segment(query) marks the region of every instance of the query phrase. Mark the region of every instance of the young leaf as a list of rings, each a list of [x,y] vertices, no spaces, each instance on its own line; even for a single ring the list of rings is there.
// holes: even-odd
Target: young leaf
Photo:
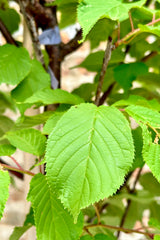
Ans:
[[[27,103],[35,103],[39,102],[45,104],[45,105],[50,104],[62,103],[73,104],[79,104],[85,101],[78,96],[70,93],[66,91],[61,89],[57,89],[53,90],[48,88],[45,89],[41,90],[37,92],[32,96],[24,101]]]
[[[120,0],[115,0],[109,1],[103,0],[99,1],[95,0],[81,0],[78,7],[78,20],[83,30],[83,37],[82,41],[84,41],[86,36],[98,20],[105,17],[109,18],[113,20],[117,20],[121,21],[127,19],[128,17],[128,12],[131,8],[139,6],[142,6],[146,1],[147,0],[142,0],[134,2],[128,3],[130,2],[125,3],[124,1]]]
[[[0,156],[11,156],[16,150],[17,149],[13,146],[9,144],[0,144]]]
[[[10,179],[8,171],[6,171],[0,170],[0,219],[1,219],[4,209],[5,205],[9,195],[9,189]]]
[[[137,123],[142,122],[144,124],[148,124],[155,128],[160,128],[160,113],[157,111],[155,111],[146,107],[140,106],[136,106],[132,105],[128,107],[125,110],[130,116],[134,118]]]
[[[113,107],[108,107],[104,106],[98,107],[92,104],[80,104],[80,105],[73,107],[63,115],[50,135],[47,146],[46,157],[47,166],[46,168],[48,181],[51,188],[58,195],[65,207],[67,207],[74,217],[76,219],[81,209],[84,208],[93,203],[111,195],[118,189],[123,182],[125,174],[127,173],[132,164],[134,152],[133,142],[128,122],[120,111]]]
[[[80,235],[82,231],[83,223],[83,219],[82,214],[79,218],[77,224],[73,224],[73,219],[67,211],[67,210],[63,208],[63,206],[59,200],[53,194],[49,187],[45,176],[40,174],[38,174],[31,180],[30,187],[30,191],[29,191],[27,199],[31,202],[34,210],[36,230],[37,230],[37,238],[40,240],[62,240],[66,239],[71,240],[77,240]]]
[[[31,70],[29,74],[27,76],[16,88],[12,90],[12,97],[16,99],[17,102],[22,102],[26,99],[33,95],[36,92],[44,88],[49,87],[50,87],[50,79],[49,74],[46,73],[42,66],[38,61],[34,59],[34,60],[31,61],[32,67],[31,65]]]
[[[35,129],[24,129],[20,130],[7,132],[6,137],[10,142],[12,145],[18,148],[23,151],[28,152],[35,155],[39,156],[43,155],[45,150],[46,138],[45,136],[41,134],[41,132]]]
[[[0,75],[0,84],[3,83],[11,84],[13,85],[17,84],[21,81],[26,77],[30,70],[31,66],[29,55],[25,48],[18,48],[12,45],[6,44],[7,45],[0,46],[0,70],[1,68]]]

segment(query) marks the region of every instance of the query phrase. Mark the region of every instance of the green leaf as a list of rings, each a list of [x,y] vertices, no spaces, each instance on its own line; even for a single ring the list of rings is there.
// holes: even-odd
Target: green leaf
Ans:
[[[132,86],[132,82],[136,79],[138,75],[146,74],[148,72],[148,68],[144,63],[140,62],[134,62],[136,63],[122,64],[118,66],[114,69],[114,75],[115,79],[125,90],[129,90]],[[136,68],[136,72],[135,70]]]
[[[19,240],[22,235],[30,228],[34,225],[35,225],[34,221],[34,217],[33,208],[30,208],[30,212],[27,215],[24,223],[23,226],[17,227],[15,227],[13,232],[12,233],[12,234],[9,239],[10,240]]]
[[[132,105],[128,107],[125,110],[130,116],[134,118],[137,123],[143,122],[141,123],[146,124],[147,124],[155,128],[160,128],[160,113],[157,111],[155,111],[146,107],[140,106],[136,106]]]
[[[17,149],[13,146],[9,144],[0,144],[0,156],[11,156],[13,153],[14,155],[14,153],[16,150]]]
[[[139,27],[141,31],[153,34],[159,37],[160,37],[160,25],[156,26],[148,26],[139,24],[138,27]]]
[[[63,208],[63,206],[60,201],[53,194],[49,187],[45,176],[40,174],[38,174],[31,180],[30,187],[30,191],[29,191],[27,199],[31,202],[34,210],[36,230],[37,230],[37,238],[40,240],[62,240],[66,239],[71,240],[77,240],[80,235],[82,231],[83,223],[83,219],[82,214],[79,218],[77,224],[73,224],[73,219],[67,211],[67,210]]]
[[[160,235],[154,235],[154,240],[160,240]]]
[[[0,220],[1,218],[2,217],[6,202],[8,198],[9,194],[9,189],[10,179],[8,171],[6,171],[0,170]]]
[[[148,100],[145,98],[141,96],[135,95],[129,95],[128,99],[124,99],[116,102],[111,106],[115,106],[119,107],[122,106],[135,105],[142,106],[155,110],[160,111],[160,104],[156,99]]]
[[[16,31],[17,30],[18,30],[20,22],[20,18],[19,14],[13,9],[9,8],[4,10],[0,9],[0,18],[3,22],[10,33],[12,33]]]
[[[90,102],[91,101],[93,96],[95,96],[96,91],[97,87],[97,84],[95,83],[85,83],[81,85],[77,88],[72,91],[72,93],[77,95],[83,99],[87,102]]]
[[[92,53],[86,57],[86,58],[81,64],[74,67],[79,67],[86,68],[88,71],[99,72],[101,71],[104,55],[104,51],[98,51],[93,53]],[[124,61],[125,54],[121,51],[121,48],[116,48],[118,49],[114,50],[110,60],[109,64],[112,64]]]
[[[144,189],[148,191],[152,194],[153,194],[153,197],[158,196],[160,196],[160,190],[159,192],[160,186],[160,184],[153,175],[153,174],[149,172],[147,173],[146,173],[140,176],[140,177],[139,181],[141,185],[142,185]]]
[[[160,223],[157,219],[151,218],[150,218],[148,223],[149,225],[150,226],[156,228],[160,230]]]
[[[39,102],[45,104],[43,105],[52,104],[61,103],[74,104],[78,104],[84,102],[84,100],[80,98],[80,97],[70,93],[61,89],[57,89],[53,90],[48,88],[41,90],[37,92],[32,96],[24,101],[27,103],[35,103]]]
[[[19,240],[22,235],[30,228],[32,227],[32,224],[27,224],[29,225],[19,227],[15,227],[13,232],[9,239],[10,240]]]
[[[12,145],[18,148],[23,151],[28,152],[35,155],[39,156],[43,155],[45,150],[46,138],[45,136],[41,134],[41,132],[35,129],[21,129],[23,130],[13,131],[7,132],[6,137],[10,142]]]
[[[60,22],[59,24],[60,28],[65,28],[67,26],[74,24],[76,21],[77,13],[76,8],[77,10],[78,1],[80,0],[57,0],[53,2],[52,2],[46,5],[52,6],[57,5],[58,7],[58,12],[59,10],[61,14],[60,15]],[[71,14],[68,14],[69,13]]]
[[[108,107],[104,106],[98,107],[92,104],[82,104],[71,108],[65,113],[58,122],[56,126],[49,137],[46,153],[47,171],[47,178],[51,188],[59,197],[66,208],[68,208],[76,220],[81,208],[82,209],[93,203],[111,195],[118,189],[123,182],[125,174],[127,173],[132,164],[134,152],[133,142],[128,122],[120,111],[113,107]]]
[[[50,134],[55,127],[60,118],[64,115],[65,111],[64,112],[56,111],[55,112],[50,118],[49,118],[44,126],[43,130],[43,134]]]
[[[134,142],[135,150],[135,156],[134,161],[132,167],[132,171],[139,167],[142,168],[144,164],[143,158],[142,155],[143,140],[142,139],[142,131],[140,127],[137,128],[132,130],[132,134]]]
[[[104,234],[97,234],[93,237],[92,237],[88,235],[86,235],[80,238],[80,240],[111,240],[113,239],[108,236]]]
[[[14,122],[9,118],[5,116],[0,115],[0,137],[4,137],[2,136],[14,126]],[[5,140],[1,140],[0,142],[1,144],[5,144],[9,142],[8,141],[4,139]]]
[[[12,45],[6,44],[7,45],[0,46],[0,70],[1,68],[0,75],[0,84],[3,83],[11,84],[13,85],[17,84],[21,81],[26,77],[30,70],[31,66],[29,55],[25,48],[18,48]]]
[[[32,64],[30,73],[27,76],[16,88],[12,90],[12,97],[16,99],[17,102],[22,102],[24,101],[31,96],[36,92],[44,88],[50,87],[50,79],[49,74],[46,73],[42,66],[38,61],[34,59],[34,60],[31,61]]]
[[[160,168],[160,145],[155,142],[153,144],[151,134],[149,130],[148,131],[147,126],[143,125],[142,127],[141,125],[143,132],[143,158],[145,162],[146,162],[154,176],[156,177],[159,182],[160,182],[160,174],[159,176]]]
[[[31,127],[39,125],[45,123],[52,114],[53,116],[53,111],[49,111],[45,112],[41,113],[43,114],[39,114],[32,116],[24,116],[26,115],[19,117],[21,118],[18,118],[13,129],[16,130],[24,128],[31,128]]]
[[[121,21],[127,19],[128,17],[128,12],[131,8],[139,6],[142,6],[146,1],[147,0],[142,0],[134,2],[128,3],[130,2],[124,3],[124,1],[122,0],[115,0],[109,1],[103,0],[99,1],[95,0],[81,0],[78,7],[78,20],[83,30],[83,37],[82,41],[84,41],[86,36],[98,20],[105,17],[109,18],[113,20],[117,20]]]
[[[1,92],[0,90],[0,114],[4,112],[7,108],[9,108],[14,111],[15,111],[15,106],[13,102],[13,100],[10,96],[10,95],[4,92]]]
[[[111,36],[112,33],[115,27],[116,23],[116,22],[106,18],[102,18],[104,19],[100,19],[94,26],[89,33],[87,37],[87,40],[90,40],[91,45],[91,49],[93,49],[97,47],[99,46],[97,45],[99,45],[101,41],[105,41],[107,40],[109,36]]]

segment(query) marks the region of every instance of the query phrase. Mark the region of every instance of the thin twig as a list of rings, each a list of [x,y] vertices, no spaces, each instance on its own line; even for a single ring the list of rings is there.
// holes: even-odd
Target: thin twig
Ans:
[[[0,18],[0,31],[1,31],[3,35],[6,40],[6,42],[13,45],[18,46],[17,42],[16,42],[8,30],[5,25]]]
[[[43,56],[40,45],[37,32],[35,22],[32,16],[27,13],[25,9],[25,4],[24,0],[19,0],[19,2],[20,8],[25,20],[29,30],[30,31],[33,44],[35,52],[36,57],[38,61],[40,61],[44,68],[45,68],[45,65]]]
[[[134,38],[136,33],[137,34],[139,31],[140,33],[140,28],[136,28],[138,29],[134,29],[134,31],[129,32],[127,35],[120,40],[117,40],[116,44],[115,42],[115,47],[119,47],[118,46],[127,42],[128,44],[127,40],[131,38],[131,40],[133,36]],[[159,18],[155,20],[154,20],[147,24],[146,25],[146,26],[150,26],[156,23],[160,22],[160,18]]]
[[[81,29],[78,31],[77,32],[74,38],[72,39],[67,43],[66,44],[62,43],[60,44],[61,52],[61,59],[64,59],[65,56],[71,53],[79,48],[82,44],[82,43],[77,42],[82,39],[82,29]]]
[[[129,13],[129,18],[131,26],[132,33],[134,30],[134,26],[131,14],[130,10]]]
[[[101,93],[104,79],[108,64],[111,57],[111,53],[113,48],[112,42],[112,38],[110,36],[108,39],[107,46],[105,51],[105,55],[103,61],[102,69],[100,75],[100,77],[97,89],[95,101],[94,103],[98,106],[100,101]]]
[[[22,180],[23,180],[24,176],[25,175],[19,172],[17,172],[10,170],[8,171],[13,174],[15,176]],[[4,161],[2,161],[4,160],[0,158],[0,164],[5,164],[6,166],[6,162]]]
[[[148,55],[143,57],[141,60],[142,62],[146,62],[150,59],[158,54],[158,52],[156,51],[154,51],[148,54]]]
[[[14,167],[4,164],[1,164],[0,162],[0,166],[5,169],[10,170],[17,172],[23,173],[31,176],[34,176],[35,174],[31,172],[26,170],[22,170],[18,168]]]
[[[84,227],[84,231],[86,229],[97,227],[101,227],[109,229],[112,229],[120,231],[127,233],[133,233],[142,234],[151,238],[152,240],[154,236],[154,235],[155,234],[151,233],[139,231],[135,229],[136,230],[132,229],[129,229],[121,227],[114,226],[102,224],[101,223],[99,224],[95,224],[89,225]]]
[[[13,161],[17,166],[20,170],[24,170],[23,169],[14,157],[10,156],[7,156],[13,160]]]
[[[124,214],[123,214],[120,224],[120,228],[122,228],[124,224],[130,208],[131,203],[131,199],[129,199],[128,198],[127,203]],[[141,167],[138,171],[137,175],[133,184],[132,190],[131,188],[129,191],[130,194],[134,193],[136,186],[137,183],[141,174],[142,169]],[[119,238],[120,234],[120,229],[117,233],[117,239]]]
[[[96,204],[92,205],[94,206],[97,217],[98,223],[99,225],[101,223],[99,210],[98,209],[98,205]]]
[[[106,100],[107,98],[110,94],[114,87],[116,83],[115,81],[114,83],[112,83],[106,91],[105,91],[100,99],[98,106],[103,105],[103,104]]]

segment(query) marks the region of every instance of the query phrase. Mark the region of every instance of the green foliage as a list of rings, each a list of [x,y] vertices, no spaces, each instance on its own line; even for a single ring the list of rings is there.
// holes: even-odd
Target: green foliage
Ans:
[[[83,41],[84,41],[86,36],[98,20],[105,17],[109,18],[113,20],[117,20],[122,21],[128,18],[128,12],[131,8],[141,6],[145,3],[145,0],[142,0],[131,3],[125,3],[121,0],[115,0],[111,2],[109,1],[101,0],[99,3],[95,0],[82,0],[79,5],[78,8],[78,20],[83,29]]]
[[[41,134],[41,132],[35,129],[21,129],[23,130],[11,131],[7,132],[6,137],[12,145],[18,148],[23,151],[31,153],[35,155],[40,156],[44,154],[45,148],[46,138],[45,136]]]
[[[53,90],[48,88],[45,88],[45,89],[38,91],[35,93],[30,97],[25,100],[26,103],[41,103],[45,105],[52,104],[61,103],[74,104],[78,104],[84,102],[81,98],[68,92],[61,89],[57,89]]]
[[[13,9],[8,8],[4,10],[0,9],[0,18],[5,24],[5,25],[9,31],[11,33],[16,32],[14,31],[18,30],[20,22],[20,17],[18,13]]]
[[[141,63],[135,62],[137,63],[124,64],[117,66],[114,70],[114,76],[116,81],[126,90],[130,89],[132,87],[132,83],[135,79],[136,81],[137,76],[145,74],[148,72],[148,68],[144,63],[140,62]],[[135,70],[136,68],[136,72]],[[124,77],[125,75],[125,79]]]
[[[102,106],[98,108],[92,104],[81,104],[81,105],[73,107],[65,114],[61,118],[52,132],[49,138],[46,151],[47,173],[47,177],[52,190],[56,192],[63,203],[65,207],[67,207],[76,219],[81,209],[97,201],[113,194],[120,186],[123,182],[125,174],[127,173],[132,164],[134,150],[131,135],[129,128],[128,123],[121,113],[116,108]],[[97,178],[96,184],[94,184],[94,179]],[[115,119],[113,124],[111,119]],[[77,183],[76,179],[80,179]],[[116,156],[119,156],[118,160]],[[97,142],[99,143],[97,147]],[[110,147],[111,144],[112,150]]]
[[[12,94],[13,98],[15,98],[17,102],[22,102],[24,101],[31,96],[36,92],[44,88],[50,87],[50,80],[49,76],[45,71],[41,65],[37,60],[32,60],[31,65],[32,63],[30,72],[24,80],[13,90],[12,89]]]
[[[26,8],[30,21],[28,25],[32,38],[32,43],[34,50],[30,58],[26,49],[13,45],[26,46],[23,42],[18,42],[19,38],[13,33],[18,30],[21,23],[18,11],[11,8],[6,0],[0,0],[0,30],[3,36],[0,48],[0,83],[2,87],[0,94],[0,216],[2,217],[6,201],[8,197],[9,174],[2,169],[7,169],[12,173],[18,172],[32,176],[29,193],[27,198],[31,203],[31,208],[22,226],[16,226],[9,240],[19,240],[30,227],[36,226],[37,240],[115,240],[119,226],[122,232],[128,232],[128,238],[131,239],[129,232],[135,231],[137,220],[143,228],[137,230],[147,238],[159,239],[160,227],[160,206],[159,202],[160,194],[160,68],[160,1],[146,0],[57,0],[50,3],[39,1],[34,6],[31,0]],[[78,49],[77,41],[82,44],[85,40],[89,41],[80,48],[85,51],[85,57],[81,63],[75,59],[72,68],[85,68],[88,72],[92,72],[93,80],[84,82],[82,74],[81,84],[77,83],[71,93],[61,89],[67,86],[61,81],[65,75],[63,69],[63,60],[68,61],[67,55]],[[60,44],[43,46],[37,44],[36,34],[46,30],[54,27],[56,14],[58,18],[57,23],[63,40]],[[16,149],[35,155],[35,161],[30,169],[24,169],[16,163],[15,154]],[[78,20],[82,30],[72,39],[66,38],[62,28],[75,24]],[[48,73],[48,65],[53,72],[62,88],[56,89],[51,88],[51,77]],[[149,210],[149,223],[144,226],[144,210]],[[37,107],[39,114],[30,115],[26,110]],[[14,163],[7,164],[4,156],[10,156]],[[111,48],[104,49],[108,38],[112,44]],[[31,172],[37,167],[44,175]],[[41,49],[44,58],[45,68],[41,62]],[[109,59],[106,70],[102,63]],[[148,165],[149,170],[143,172],[144,164]],[[96,98],[99,98],[99,107],[94,104]],[[14,45],[3,44],[4,40]],[[21,11],[24,16],[22,7],[18,6]],[[38,32],[34,29],[34,21]],[[56,38],[56,34],[51,37]]]
[[[9,144],[1,144],[0,147],[0,156],[11,156],[16,150],[17,149],[13,146]]]
[[[1,198],[0,199],[0,220],[3,214],[4,208],[9,195],[9,189],[10,179],[9,175],[7,171],[0,170],[0,194]]]
[[[75,240],[79,237],[82,231],[83,222],[82,214],[79,218],[77,224],[74,224],[72,218],[68,212],[63,207],[63,206],[59,200],[52,194],[51,190],[48,185],[46,177],[40,174],[37,174],[32,180],[30,184],[30,190],[28,196],[28,200],[31,201],[34,211],[35,219],[35,223],[37,231],[37,238],[40,240],[52,240],[50,239],[61,240],[66,239]]]
[[[30,60],[29,59],[29,55],[27,51],[23,48],[16,48],[15,46],[7,44],[7,45],[0,46],[1,57],[0,60],[0,70],[1,68],[0,75],[0,83],[5,83],[14,85],[17,84],[23,80],[28,74],[30,70],[31,66]]]
[[[34,220],[34,216],[33,209],[31,208],[29,213],[28,213],[24,222],[23,226],[19,227],[15,227],[13,232],[9,239],[10,240],[19,240],[22,235],[29,229],[34,225],[35,225]]]

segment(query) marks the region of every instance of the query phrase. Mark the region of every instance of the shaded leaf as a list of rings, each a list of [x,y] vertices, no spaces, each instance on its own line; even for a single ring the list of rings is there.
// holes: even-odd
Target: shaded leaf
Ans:
[[[20,18],[19,14],[14,10],[16,9],[8,8],[4,10],[0,9],[0,18],[3,22],[10,33],[12,33],[16,31],[17,30],[18,30],[20,22]]]
[[[122,64],[118,66],[114,69],[114,76],[116,81],[126,90],[130,89],[132,87],[132,83],[135,79],[136,81],[137,76],[140,75],[144,74],[148,72],[148,68],[144,63],[140,62],[134,62],[136,63]],[[135,70],[136,68],[136,72]]]

